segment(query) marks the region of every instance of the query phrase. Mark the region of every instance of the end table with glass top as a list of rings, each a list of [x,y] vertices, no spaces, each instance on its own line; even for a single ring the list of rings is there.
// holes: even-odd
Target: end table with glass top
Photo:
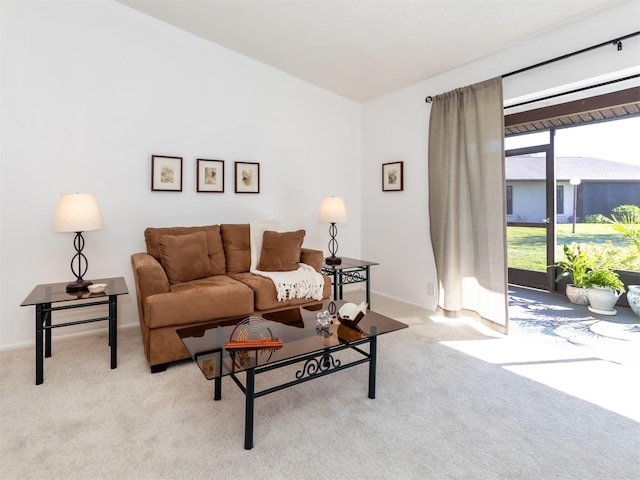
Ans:
[[[336,265],[324,263],[322,264],[322,274],[332,277],[333,291],[333,300],[342,300],[343,296],[343,286],[362,282],[366,283],[366,302],[371,309],[370,294],[370,266],[379,265],[379,263],[345,257],[341,257],[341,263]]]
[[[105,291],[98,293],[91,293],[85,290],[72,293],[66,291],[67,282],[37,285],[20,305],[23,306],[35,306],[35,331],[36,385],[42,384],[44,380],[43,369],[44,357],[51,357],[51,329],[80,324],[108,320],[109,333],[108,342],[111,352],[111,369],[115,369],[117,365],[117,300],[119,295],[129,294],[124,277],[109,278],[92,280],[93,284],[102,283],[107,285]],[[57,311],[87,307],[108,304],[108,316],[56,324],[52,324],[52,312]],[[64,305],[51,306],[55,303]]]

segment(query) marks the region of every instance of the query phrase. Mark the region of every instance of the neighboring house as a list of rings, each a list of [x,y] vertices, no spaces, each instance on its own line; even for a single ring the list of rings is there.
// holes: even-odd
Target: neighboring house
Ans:
[[[558,224],[573,221],[573,210],[574,188],[577,188],[576,216],[578,221],[583,221],[586,215],[595,214],[610,215],[613,208],[625,204],[640,205],[640,166],[589,157],[557,157],[556,162],[556,196],[557,202],[556,211]],[[540,222],[546,218],[545,207],[545,158],[540,156],[517,156],[506,158],[507,210],[507,220],[511,222]],[[579,179],[580,183],[577,187],[570,184],[570,179]]]

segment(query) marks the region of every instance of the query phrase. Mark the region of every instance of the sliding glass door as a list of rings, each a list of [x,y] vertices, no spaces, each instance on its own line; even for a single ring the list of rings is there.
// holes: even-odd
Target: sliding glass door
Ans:
[[[597,262],[617,271],[626,285],[640,283],[640,250],[636,245],[640,199],[640,161],[637,151],[637,134],[640,123],[640,88],[636,87],[513,113],[505,115],[505,146],[509,283],[551,290],[563,290],[568,278],[556,285],[554,269],[546,267],[565,257],[562,246],[577,242],[586,244]],[[626,301],[624,294],[618,302],[624,305]],[[625,225],[615,225],[621,219]]]
[[[508,138],[504,141],[507,148],[505,155],[507,218],[508,276],[509,283],[550,290],[554,289],[554,269],[548,266],[554,263],[556,199],[557,193],[556,186],[552,136],[554,131],[547,131],[534,134]]]

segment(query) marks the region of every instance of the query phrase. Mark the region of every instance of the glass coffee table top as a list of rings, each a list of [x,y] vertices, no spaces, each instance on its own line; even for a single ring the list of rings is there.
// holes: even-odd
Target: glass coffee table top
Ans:
[[[327,301],[320,304],[304,307],[297,307],[277,312],[265,313],[258,317],[250,317],[261,331],[267,331],[269,335],[282,341],[282,346],[277,348],[251,349],[232,351],[227,350],[225,346],[229,340],[236,340],[238,332],[237,326],[243,319],[215,322],[199,326],[182,329],[178,329],[177,333],[207,379],[213,379],[252,368],[291,359],[303,355],[325,351],[346,344],[359,342],[371,337],[407,328],[406,324],[372,311],[367,312],[355,329],[339,324],[337,319],[324,330],[317,328],[317,314],[325,310],[336,313],[344,301]]]

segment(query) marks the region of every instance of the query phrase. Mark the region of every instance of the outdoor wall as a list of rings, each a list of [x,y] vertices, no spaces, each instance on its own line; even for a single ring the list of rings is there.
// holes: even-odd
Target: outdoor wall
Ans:
[[[0,349],[30,343],[34,340],[34,308],[18,306],[36,284],[73,280],[69,265],[73,252],[73,234],[51,233],[50,227],[58,196],[64,192],[95,193],[106,228],[85,234],[89,278],[124,276],[131,294],[120,298],[119,325],[138,323],[130,254],[144,250],[144,227],[247,222],[278,217],[288,228],[306,228],[305,245],[326,250],[329,225],[317,223],[317,214],[323,195],[344,195],[350,221],[339,226],[340,253],[357,257],[361,255],[360,190],[361,106],[112,1],[83,2],[0,1],[1,55],[0,245]],[[150,192],[151,154],[183,156],[183,192]],[[196,193],[196,158],[223,159],[226,163],[225,193]],[[260,162],[260,194],[235,194],[233,185],[233,161]],[[75,329],[106,328],[101,323],[55,330],[54,334],[66,334]],[[60,318],[74,317],[70,311]]]
[[[640,206],[640,182],[636,181],[623,182],[591,181],[583,181],[579,189],[577,204],[577,217],[583,219],[588,215],[599,214],[609,217],[613,209],[622,205],[626,205],[630,204]]]
[[[572,185],[568,182],[557,182],[557,186],[562,186],[563,188],[564,201],[562,207],[563,205],[563,212],[556,215],[556,223],[565,223],[573,221],[573,212],[574,192],[576,187]],[[557,199],[557,202],[560,203],[560,199]]]
[[[363,200],[362,221],[363,257],[382,263],[374,271],[372,282],[374,291],[431,309],[436,306],[437,300],[433,294],[437,279],[430,236],[428,211],[427,152],[430,105],[425,103],[425,97],[482,81],[637,31],[640,14],[640,0],[633,0],[618,7],[579,21],[565,28],[550,31],[519,45],[507,48],[501,52],[365,103],[363,107],[362,154],[362,176]],[[623,50],[601,49],[526,73],[506,78],[503,83],[505,100],[511,99],[582,80],[639,66],[640,38],[635,37],[624,42]],[[405,169],[405,186],[403,192],[381,192],[381,164],[403,160]],[[501,181],[496,178],[496,188],[501,188]]]
[[[507,216],[507,221],[541,223],[546,216],[545,205],[545,186],[543,182],[537,181],[518,181],[511,182],[507,181],[507,185],[512,186],[513,196],[513,214]]]
[[[544,181],[511,181],[507,180],[506,185],[512,187],[513,201],[513,213],[507,215],[507,222],[535,222],[540,223],[547,216],[545,207],[546,203],[545,196],[546,185]],[[558,182],[557,186],[562,186],[564,191],[564,200],[562,203],[562,213],[556,213],[556,223],[566,223],[572,220],[573,212],[573,198],[574,187],[567,182]],[[557,198],[558,205],[562,199]]]

